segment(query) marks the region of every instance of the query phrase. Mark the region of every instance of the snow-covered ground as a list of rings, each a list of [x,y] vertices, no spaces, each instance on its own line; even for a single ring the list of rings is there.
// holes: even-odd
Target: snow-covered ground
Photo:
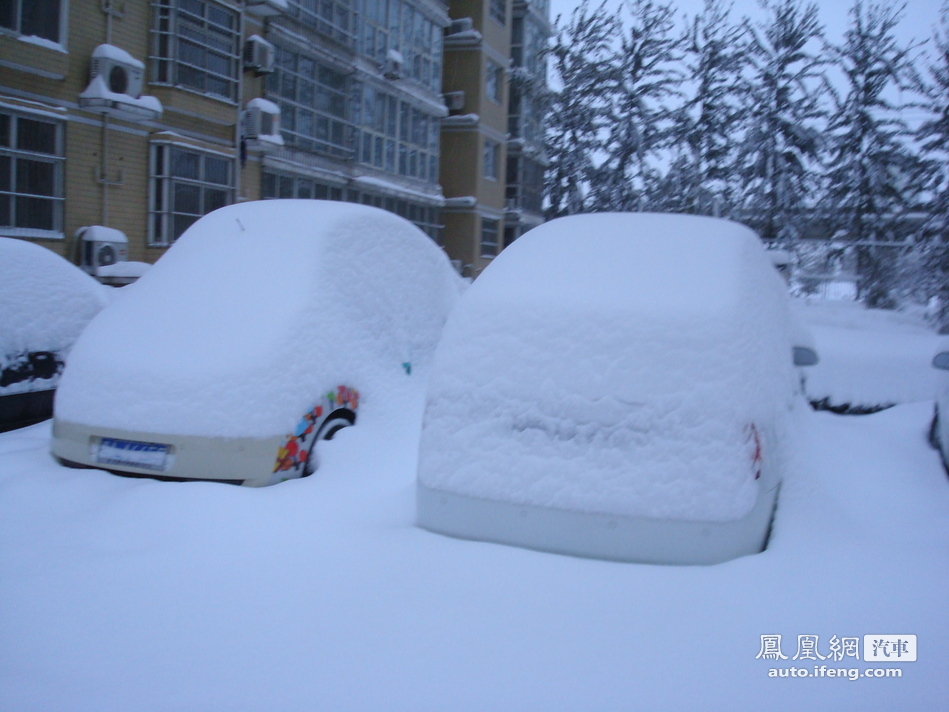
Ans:
[[[414,485],[425,373],[413,373],[412,380],[327,444],[316,476],[258,490],[203,483],[164,483],[61,468],[48,456],[49,424],[0,435],[0,709],[5,712],[247,710],[536,710],[943,709],[949,696],[949,479],[925,438],[931,412],[927,351],[924,364],[892,388],[904,404],[870,416],[840,416],[797,409],[798,446],[782,494],[768,551],[712,567],[666,567],[587,560],[443,537],[414,527]],[[846,388],[878,397],[881,375],[904,370],[924,332],[861,310],[837,317],[837,307],[806,307],[824,361],[818,383],[846,378]],[[818,654],[828,656],[832,638],[858,638],[861,657],[865,636],[918,636],[918,661],[889,664],[854,659],[794,660],[799,636],[818,636]],[[815,670],[823,666],[858,671],[850,677],[769,677],[769,670]],[[765,636],[781,635],[782,661],[758,658]],[[848,364],[844,348],[853,332],[863,333],[863,345]],[[900,678],[864,678],[864,669],[900,669]]]

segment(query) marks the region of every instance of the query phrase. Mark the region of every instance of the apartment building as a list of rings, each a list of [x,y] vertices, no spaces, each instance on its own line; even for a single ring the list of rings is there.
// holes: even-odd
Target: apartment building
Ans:
[[[201,215],[236,201],[273,197],[330,198],[374,204],[404,215],[440,241],[442,197],[438,181],[439,121],[447,112],[441,97],[442,30],[449,23],[446,7],[438,0],[309,0],[7,0],[0,10],[0,235],[33,240],[76,262],[97,263],[93,239],[113,242],[102,256],[152,263]]]
[[[441,94],[443,28],[448,25],[448,12],[441,0],[358,0],[357,4],[335,0],[288,0],[288,11],[268,19],[263,34],[276,50],[276,63],[264,86],[264,97],[279,106],[284,146],[261,156],[262,197],[328,198],[359,202],[385,208],[411,220],[441,244],[440,211],[445,202],[438,179],[440,121],[447,113]]]
[[[545,50],[552,32],[549,20],[549,0],[513,0],[511,37],[511,68],[509,100],[506,175],[504,246],[508,245],[522,234],[543,222],[544,177],[548,162],[544,147],[544,119],[547,109],[546,61]]]
[[[236,201],[266,198],[324,198],[373,204],[407,217],[443,245],[466,275],[476,276],[503,246],[539,222],[543,166],[541,108],[544,69],[541,51],[549,30],[545,0],[431,0],[5,0],[0,7],[0,235],[34,240],[103,276],[117,257],[151,264],[201,215]]]
[[[543,51],[549,32],[547,0],[477,0],[451,0],[449,12],[452,22],[445,34],[445,64],[443,86],[450,114],[442,123],[442,160],[440,176],[447,200],[443,214],[446,250],[466,276],[477,276],[504,247],[526,231],[543,221],[541,207],[545,161],[543,150],[543,102],[546,85],[546,66]]]

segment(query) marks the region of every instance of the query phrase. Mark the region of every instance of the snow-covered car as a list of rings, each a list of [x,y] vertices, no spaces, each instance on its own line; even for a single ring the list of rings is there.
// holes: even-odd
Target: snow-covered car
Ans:
[[[14,238],[0,238],[0,432],[48,419],[52,414],[53,398],[67,354],[81,332],[92,318],[109,303],[108,289],[74,265],[42,246]]]
[[[127,294],[93,321],[76,345],[55,400],[52,453],[64,463],[162,479],[214,480],[261,486],[312,473],[316,466],[316,442],[351,424],[385,379],[404,378],[430,361],[448,313],[460,292],[460,281],[443,251],[413,224],[391,213],[364,205],[312,200],[274,200],[239,204],[217,210],[198,220]]]
[[[428,388],[417,475],[417,523],[423,528],[448,535],[595,558],[673,564],[710,564],[761,551],[765,547],[788,452],[792,408],[800,398],[794,361],[816,356],[809,344],[795,344],[786,285],[773,268],[757,235],[742,225],[714,218],[652,214],[594,214],[557,219],[534,229],[500,254],[464,295],[446,324]]]
[[[933,359],[932,366],[942,372],[938,379],[934,413],[929,432],[930,443],[939,450],[944,463],[949,469],[949,416],[949,373],[944,373],[949,371],[949,339],[945,339],[940,343],[940,347]]]

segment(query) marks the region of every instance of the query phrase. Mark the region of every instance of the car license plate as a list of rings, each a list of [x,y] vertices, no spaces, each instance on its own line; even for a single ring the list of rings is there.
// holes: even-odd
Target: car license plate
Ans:
[[[102,438],[99,444],[96,459],[98,464],[109,465],[129,466],[161,472],[165,471],[168,463],[169,446],[164,444],[131,441],[109,438]]]

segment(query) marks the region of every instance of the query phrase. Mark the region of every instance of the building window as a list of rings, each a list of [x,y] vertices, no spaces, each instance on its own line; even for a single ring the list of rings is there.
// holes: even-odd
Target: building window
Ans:
[[[14,31],[25,37],[37,37],[54,42],[60,43],[62,9],[62,0],[0,0],[0,27]]]
[[[396,214],[410,221],[434,240],[437,244],[442,245],[443,239],[442,235],[443,227],[440,222],[440,212],[438,208],[417,203],[389,195],[352,189],[345,190],[336,186],[328,186],[308,177],[268,171],[262,173],[261,193],[264,199],[279,198],[315,199],[345,201],[377,207]]]
[[[481,258],[492,258],[498,254],[499,221],[482,218],[481,245]]]
[[[441,92],[442,29],[418,9],[418,3],[401,0],[360,0],[362,11],[360,18],[359,52],[380,66],[384,64],[390,50],[398,51],[403,56],[403,76],[418,82],[435,92]]]
[[[153,82],[175,85],[236,102],[240,65],[239,13],[209,0],[154,0],[153,57]]]
[[[438,170],[439,126],[438,118],[367,84],[356,84],[353,94],[353,119],[358,131],[357,160],[387,172],[437,184]]]
[[[546,31],[532,14],[528,14],[521,17],[515,17],[512,22],[511,47],[512,66],[526,68],[531,75],[541,77],[546,75],[547,37]]]
[[[264,199],[287,199],[294,198],[298,199],[343,200],[343,189],[337,186],[325,184],[308,177],[265,171],[261,177],[261,194]]]
[[[27,116],[3,112],[0,116],[0,229],[7,235],[50,237],[50,233],[62,234],[63,192],[63,131],[60,123]]]
[[[287,14],[304,26],[347,47],[352,47],[354,42],[354,14],[349,3],[336,0],[289,0],[289,6]]]
[[[502,25],[506,24],[506,16],[507,4],[506,0],[490,0],[489,12],[491,17]]]
[[[486,138],[484,142],[483,161],[483,176],[488,179],[497,180],[498,176],[499,144]]]
[[[543,213],[543,200],[545,173],[545,166],[524,156],[513,156],[508,158],[506,182],[506,198],[508,208],[525,210],[538,214]]]
[[[502,67],[487,59],[486,70],[486,91],[488,98],[496,103],[500,104],[502,100],[502,93],[504,77],[504,72]]]
[[[505,248],[509,246],[517,239],[518,235],[518,226],[506,226],[504,230],[504,246]]]
[[[170,245],[192,224],[204,215],[233,202],[233,158],[168,144],[152,144],[149,240],[152,245]]]
[[[281,132],[286,143],[300,150],[326,154],[346,160],[352,156],[352,127],[348,117],[347,104],[349,89],[346,75],[319,62],[311,55],[278,44],[275,70],[267,79],[267,95],[281,108]]]

